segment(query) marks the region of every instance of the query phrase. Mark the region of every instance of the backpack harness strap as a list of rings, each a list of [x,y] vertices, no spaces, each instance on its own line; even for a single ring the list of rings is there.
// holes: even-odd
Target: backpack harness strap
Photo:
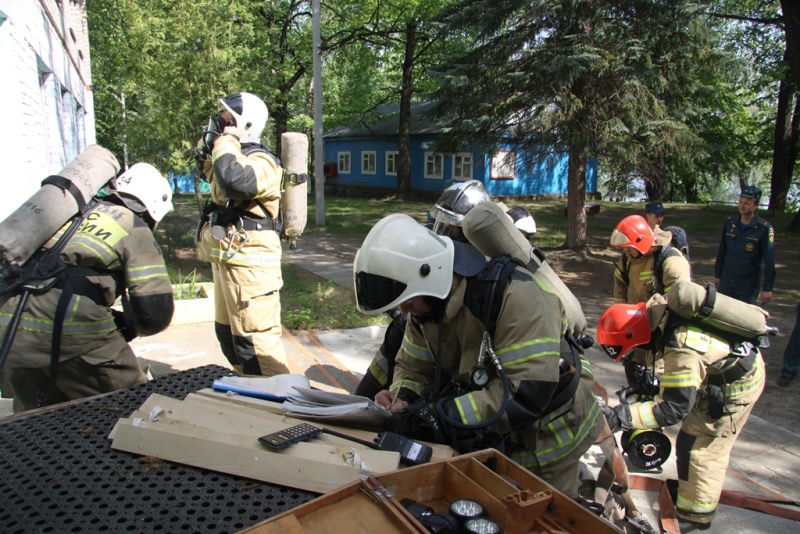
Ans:
[[[45,178],[41,183],[42,187],[47,184],[52,185],[60,188],[65,191],[70,193],[76,202],[79,212],[83,211],[87,204],[80,189],[70,180],[59,175],[52,175]]]
[[[70,192],[81,207],[80,211],[73,217],[70,225],[51,248],[40,250],[23,265],[17,280],[4,290],[2,294],[19,293],[19,301],[0,345],[0,370],[4,364],[13,343],[24,309],[31,294],[41,294],[55,287],[62,290],[56,308],[51,340],[50,369],[50,381],[47,388],[37,396],[37,403],[40,407],[51,396],[56,383],[64,320],[70,300],[74,294],[87,296],[100,305],[104,305],[101,291],[85,277],[99,275],[97,271],[82,267],[67,266],[60,257],[60,253],[78,230],[86,216],[98,202],[94,198],[88,203],[84,203],[79,190],[70,182],[59,176],[50,176],[43,183],[50,183]]]
[[[510,255],[502,254],[489,261],[480,274],[468,280],[467,292],[464,302],[473,315],[484,323],[486,331],[493,337],[505,292],[517,267]],[[561,339],[559,369],[559,380],[552,397],[543,413],[554,412],[572,400],[578,387],[582,371],[580,355],[584,351],[568,331]],[[525,405],[524,387],[517,392],[517,401]],[[527,266],[528,272],[535,273],[539,265],[532,260]]]

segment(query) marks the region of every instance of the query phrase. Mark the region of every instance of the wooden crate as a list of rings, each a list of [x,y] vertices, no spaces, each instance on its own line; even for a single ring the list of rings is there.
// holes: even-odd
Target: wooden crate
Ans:
[[[482,504],[486,515],[499,523],[504,534],[535,533],[621,533],[619,529],[593,514],[571,499],[497,451],[490,449],[362,479],[347,485],[296,508],[242,531],[249,534],[318,533],[324,534],[359,533],[422,533],[429,532],[399,504],[404,497],[429,506],[438,512],[447,512],[450,502],[462,498],[472,499]]]

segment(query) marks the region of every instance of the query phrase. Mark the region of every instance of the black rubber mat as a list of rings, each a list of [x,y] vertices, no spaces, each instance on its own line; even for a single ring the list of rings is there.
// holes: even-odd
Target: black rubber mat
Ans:
[[[113,450],[107,437],[117,420],[129,416],[154,392],[183,400],[187,394],[212,386],[213,380],[229,373],[229,368],[211,365],[160,377],[138,387],[28,416],[0,420],[0,533],[134,532],[235,532],[313,499],[317,494],[168,462],[152,461],[141,456]]]

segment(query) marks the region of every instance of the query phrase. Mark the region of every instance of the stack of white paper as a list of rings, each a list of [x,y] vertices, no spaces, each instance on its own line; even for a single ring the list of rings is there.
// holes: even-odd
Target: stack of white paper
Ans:
[[[315,390],[306,387],[294,386],[294,393],[290,393],[283,406],[288,416],[306,419],[331,421],[340,424],[348,424],[372,426],[382,426],[384,422],[391,414],[385,409],[366,397]]]

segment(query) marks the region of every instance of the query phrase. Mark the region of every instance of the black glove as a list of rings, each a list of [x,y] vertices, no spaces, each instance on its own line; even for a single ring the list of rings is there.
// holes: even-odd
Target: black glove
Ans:
[[[126,342],[130,342],[137,337],[136,329],[131,325],[129,326],[126,321],[124,312],[113,309],[110,309],[116,326],[118,330],[123,336]]]
[[[428,406],[424,399],[418,399],[401,412],[393,415],[383,424],[385,429],[407,437],[429,442],[446,443],[442,424],[437,415],[434,406]]]
[[[619,415],[615,409],[611,408],[604,404],[601,408],[605,416],[612,433],[622,428],[622,424]]]

